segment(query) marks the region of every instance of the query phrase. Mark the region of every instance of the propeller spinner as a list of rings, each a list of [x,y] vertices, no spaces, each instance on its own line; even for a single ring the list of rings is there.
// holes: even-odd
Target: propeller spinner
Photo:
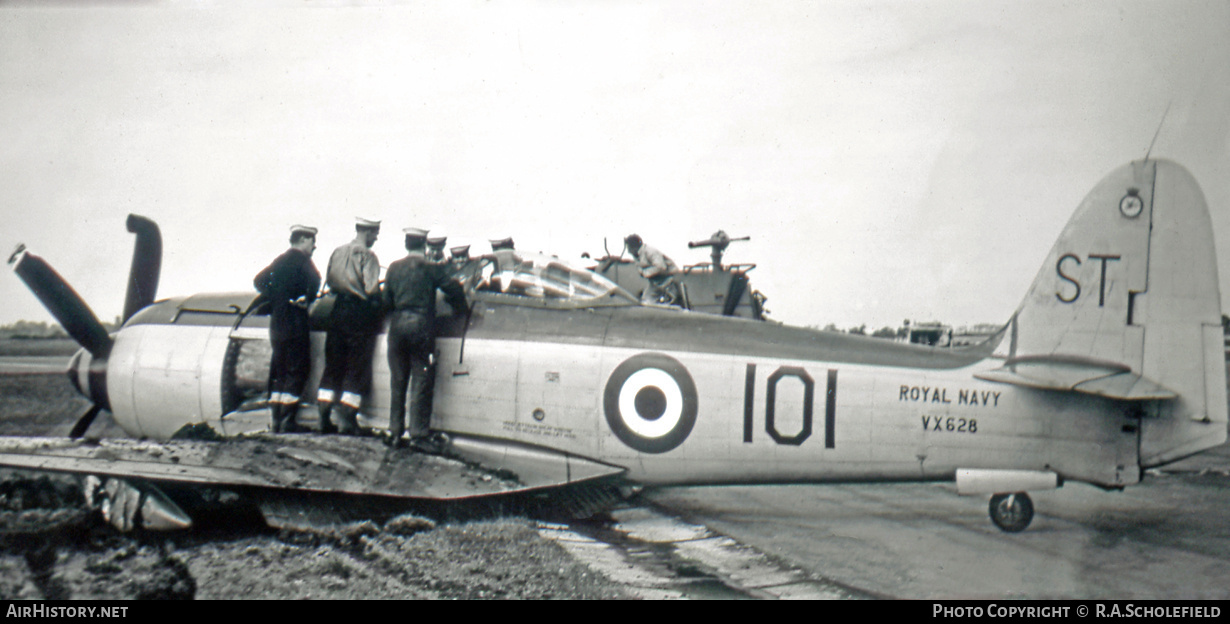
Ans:
[[[110,408],[106,387],[106,368],[113,342],[105,327],[76,291],[43,259],[27,251],[23,244],[7,260],[15,272],[59,322],[65,330],[83,348],[71,359],[67,373],[76,390],[93,403],[80,417],[70,433],[71,438],[81,437],[101,410]],[[127,228],[137,236],[130,273],[123,320],[127,321],[137,311],[153,302],[160,275],[162,242],[158,225],[147,217],[128,215]]]

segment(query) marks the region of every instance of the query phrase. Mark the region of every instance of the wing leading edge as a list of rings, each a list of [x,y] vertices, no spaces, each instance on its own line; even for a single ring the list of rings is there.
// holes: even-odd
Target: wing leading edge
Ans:
[[[465,438],[456,439],[449,456],[426,455],[403,449],[387,449],[378,439],[300,435],[264,436],[260,435],[217,442],[180,440],[153,442],[122,439],[88,440],[84,439],[0,437],[0,466],[198,485],[250,487],[437,500],[454,500],[542,489],[621,475],[625,469],[566,454],[502,442]],[[493,464],[500,459],[508,460],[506,464]]]

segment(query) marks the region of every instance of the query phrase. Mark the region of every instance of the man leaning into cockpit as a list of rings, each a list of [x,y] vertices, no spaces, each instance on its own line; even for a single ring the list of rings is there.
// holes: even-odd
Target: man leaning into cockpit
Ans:
[[[442,291],[454,313],[464,315],[468,306],[461,284],[452,277],[451,267],[447,264],[432,261],[426,253],[427,232],[417,228],[404,229],[407,255],[389,265],[382,295],[386,310],[391,310],[388,333],[388,357],[391,391],[389,433],[387,443],[391,446],[403,446],[407,383],[410,384],[410,443],[417,451],[438,452],[442,449],[430,436],[430,421],[432,413],[432,379],[430,357],[435,349],[436,290]]]

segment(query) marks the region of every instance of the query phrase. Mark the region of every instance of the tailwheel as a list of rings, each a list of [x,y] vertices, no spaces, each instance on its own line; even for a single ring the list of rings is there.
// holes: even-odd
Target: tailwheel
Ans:
[[[995,525],[1005,532],[1019,532],[1028,527],[1032,520],[1034,511],[1031,499],[1025,492],[1006,494],[996,494],[991,497],[989,507],[989,514]]]

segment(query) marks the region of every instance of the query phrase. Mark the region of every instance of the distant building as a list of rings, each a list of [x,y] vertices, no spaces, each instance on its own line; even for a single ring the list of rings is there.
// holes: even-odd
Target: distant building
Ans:
[[[938,322],[918,322],[912,323],[907,318],[899,331],[897,341],[930,346],[949,347],[953,336],[953,330],[951,326]]]
[[[907,318],[898,332],[897,341],[928,346],[945,347],[960,347],[980,344],[1000,330],[1002,326],[994,324],[977,324],[956,329],[949,325],[936,321],[911,323]]]
[[[996,334],[1002,327],[1002,325],[982,323],[960,328],[953,333],[950,345],[955,347],[979,344]]]

